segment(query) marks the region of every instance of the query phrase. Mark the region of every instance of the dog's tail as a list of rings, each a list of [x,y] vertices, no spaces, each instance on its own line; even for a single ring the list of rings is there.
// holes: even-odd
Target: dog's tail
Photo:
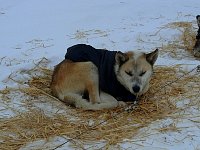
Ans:
[[[77,108],[81,108],[85,110],[97,110],[93,107],[91,106],[94,104],[92,104],[88,101],[85,99],[83,99],[79,97],[74,95],[75,96],[71,96],[69,95],[64,97],[64,101],[62,101],[69,105]]]
[[[69,96],[65,96],[64,99],[65,100],[60,100],[67,104],[71,106],[73,106],[77,108],[80,108],[86,110],[99,110],[108,109],[112,108],[117,107],[118,104],[116,103],[97,103],[93,104],[87,100],[85,99],[80,98],[82,97],[71,96],[67,95]]]

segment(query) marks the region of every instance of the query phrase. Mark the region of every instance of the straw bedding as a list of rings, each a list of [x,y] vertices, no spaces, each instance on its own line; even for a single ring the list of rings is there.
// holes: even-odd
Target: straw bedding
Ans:
[[[70,117],[64,114],[55,114],[51,116],[46,114],[43,110],[30,108],[28,112],[22,113],[12,118],[0,120],[0,138],[1,142],[0,149],[18,149],[25,144],[38,139],[46,139],[57,136],[65,136],[69,138],[73,138],[76,141],[74,146],[80,146],[77,141],[84,142],[91,142],[106,141],[107,145],[115,144],[121,142],[125,139],[129,139],[138,134],[138,130],[149,125],[152,122],[158,119],[163,119],[170,116],[174,113],[180,111],[181,108],[176,108],[176,102],[184,97],[190,96],[186,89],[193,87],[194,89],[193,96],[199,92],[194,92],[200,90],[200,86],[195,86],[195,81],[200,81],[200,77],[194,75],[184,78],[182,78],[172,85],[160,88],[165,84],[175,80],[181,75],[187,73],[180,68],[182,67],[178,65],[172,67],[160,66],[156,66],[154,75],[151,81],[151,87],[148,93],[141,97],[139,104],[135,105],[133,109],[125,110],[125,108],[117,108],[112,110],[94,111],[86,111],[73,108],[66,106],[66,108],[72,112]],[[51,93],[49,87],[50,84],[52,71],[46,68],[40,68],[35,71],[40,71],[42,75],[32,77],[28,82],[29,87],[17,89],[38,100],[45,95],[46,97],[46,101],[56,101],[51,97]],[[6,89],[0,93],[7,95],[10,89]]]
[[[166,25],[157,32],[159,32],[164,29],[172,29],[180,31],[180,35],[176,37],[174,37],[173,41],[169,41],[168,43],[163,45],[161,48],[161,53],[165,54],[166,52],[170,54],[170,56],[175,58],[180,57],[188,57],[188,54],[183,51],[186,51],[192,54],[193,56],[192,51],[195,44],[196,39],[196,35],[197,29],[194,28],[194,23],[192,22],[173,22]]]
[[[62,105],[56,105],[58,110],[62,110],[63,113],[48,114],[44,110],[37,107],[33,107],[27,106],[28,111],[19,113],[15,116],[10,118],[0,120],[0,149],[10,150],[11,149],[18,149],[33,141],[40,139],[45,139],[47,140],[52,137],[61,136],[67,138],[71,138],[71,142],[75,148],[79,148],[83,147],[83,143],[100,142],[104,141],[106,144],[104,148],[110,148],[108,146],[122,142],[126,139],[131,139],[138,134],[140,134],[139,130],[149,125],[154,121],[171,117],[181,117],[178,112],[182,111],[185,107],[193,105],[199,106],[198,92],[200,91],[200,75],[195,71],[190,75],[183,69],[183,65],[169,66],[171,67],[163,66],[155,66],[154,73],[151,83],[151,87],[147,93],[141,97],[139,103],[135,105],[127,104],[134,107],[119,108],[121,107],[112,110],[92,111],[86,111],[79,109],[77,109],[67,106],[51,95],[50,85],[52,70],[37,63],[35,68],[28,71],[31,76],[27,83],[17,82],[20,84],[20,88],[16,89],[10,88],[0,91],[0,93],[5,103],[9,101],[9,94],[13,92],[20,92],[24,94],[24,101],[28,101],[33,104],[42,100],[53,104],[58,103]],[[184,31],[180,40],[189,51],[194,43],[188,43],[186,37],[189,33],[193,39],[194,35],[188,30],[192,27],[190,23],[176,23],[168,25],[168,27],[183,27]],[[177,102],[189,98],[191,102],[183,107],[177,107]],[[160,132],[167,132],[168,130],[176,132],[178,129],[174,124],[168,128],[160,129]],[[180,78],[181,75],[185,75],[184,77]],[[176,81],[172,84],[170,83]]]

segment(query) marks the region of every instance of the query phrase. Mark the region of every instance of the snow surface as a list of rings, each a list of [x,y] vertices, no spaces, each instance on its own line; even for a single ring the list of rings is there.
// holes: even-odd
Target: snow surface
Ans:
[[[137,50],[150,51],[158,47],[177,36],[180,32],[173,30],[167,29],[160,32],[158,36],[153,36],[162,26],[175,21],[195,21],[195,16],[200,13],[200,0],[194,0],[142,0],[135,1],[131,0],[117,0],[113,1],[103,0],[72,0],[20,0],[0,0],[0,88],[2,89],[8,86],[14,87],[16,84],[4,81],[10,74],[24,69],[33,67],[35,62],[39,61],[44,57],[51,61],[49,65],[51,68],[64,58],[67,47],[79,43],[86,43],[92,45],[97,48],[105,48],[111,50],[119,50],[123,51],[130,50]],[[153,128],[166,126],[174,122],[174,120],[167,120],[154,122],[147,129],[143,128],[141,132],[149,132],[150,136],[143,138],[143,141],[137,141],[137,137],[133,138],[134,144],[131,142],[125,142],[120,146],[126,149],[155,149],[185,150],[200,149],[200,126],[187,118],[175,122],[177,126],[182,127],[180,132],[169,132],[160,134]],[[188,69],[192,68],[199,64],[199,60],[194,59],[192,56],[184,59],[178,59],[160,56],[156,64],[162,65],[189,64]],[[59,137],[53,140],[53,143],[61,143],[66,140]],[[35,148],[40,147],[41,142],[36,141],[33,145]],[[45,149],[50,149],[52,143],[50,142],[42,148]],[[12,112],[8,112],[3,115],[1,111],[1,116],[5,116],[12,115]],[[58,149],[67,149],[67,144]],[[195,115],[200,116],[200,111],[196,111]],[[161,35],[163,38],[162,42],[158,39]],[[32,149],[30,145],[23,149]],[[12,107],[17,107],[16,104]],[[0,108],[4,106],[3,103]]]

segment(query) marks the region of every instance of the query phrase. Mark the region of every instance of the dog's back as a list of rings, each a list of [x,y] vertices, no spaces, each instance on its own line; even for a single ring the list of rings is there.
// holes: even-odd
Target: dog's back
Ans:
[[[107,50],[100,49],[96,49],[93,47],[89,45],[83,44],[79,44],[72,46],[67,49],[67,54],[66,52],[65,59],[66,59],[76,62],[85,62],[90,61],[92,62],[99,68],[101,61],[107,51]]]

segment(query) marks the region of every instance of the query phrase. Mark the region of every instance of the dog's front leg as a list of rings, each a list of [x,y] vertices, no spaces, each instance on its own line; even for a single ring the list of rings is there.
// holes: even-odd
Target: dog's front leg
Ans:
[[[90,81],[90,82],[87,87],[87,88],[89,95],[89,99],[92,104],[99,103],[101,103],[100,94],[99,93],[98,80],[93,80],[95,81]]]

